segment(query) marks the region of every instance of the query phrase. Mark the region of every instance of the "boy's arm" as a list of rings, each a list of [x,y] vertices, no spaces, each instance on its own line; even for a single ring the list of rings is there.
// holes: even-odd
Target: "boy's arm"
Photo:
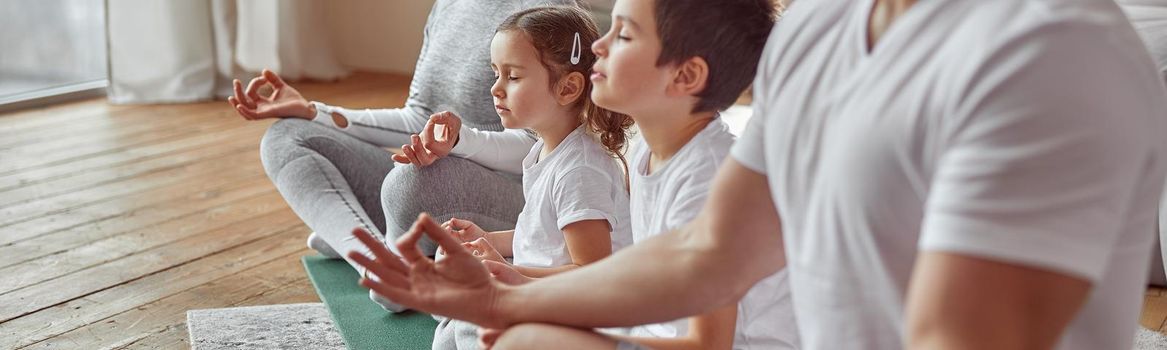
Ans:
[[[711,312],[690,318],[689,334],[685,337],[671,338],[656,338],[621,336],[615,337],[631,342],[645,346],[652,349],[663,350],[683,350],[732,349],[736,329],[737,303],[717,309]]]

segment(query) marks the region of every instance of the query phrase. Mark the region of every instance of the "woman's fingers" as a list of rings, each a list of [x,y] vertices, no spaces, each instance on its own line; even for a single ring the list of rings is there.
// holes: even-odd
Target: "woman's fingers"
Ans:
[[[402,147],[402,151],[409,161],[411,163],[418,166],[425,166],[421,162],[412,146],[413,145],[405,145]]]
[[[247,107],[252,109],[256,108],[255,101],[252,101],[244,92],[242,83],[236,78],[233,82],[233,88],[234,96],[239,103]]]
[[[411,162],[409,158],[403,154],[393,154],[391,157],[395,162],[403,164],[410,164]]]
[[[436,159],[433,154],[428,151],[422,144],[420,136],[414,133],[411,137],[411,149],[414,153],[414,156],[418,161],[417,165],[422,166],[426,166],[432,164]]]
[[[452,112],[448,111],[444,111],[435,114],[430,117],[430,121],[439,124],[447,124],[447,125],[456,123],[460,126],[460,118]]]
[[[260,102],[263,98],[258,94],[258,90],[264,85],[268,83],[266,79],[262,77],[258,77],[251,80],[245,92],[245,96],[250,99],[256,104]]]
[[[241,104],[235,106],[236,111],[246,119],[252,120],[261,119],[257,112]]]
[[[448,111],[444,111],[431,116],[422,133],[422,137],[425,142],[423,147],[432,152],[444,156],[449,153],[457,141],[461,123],[460,119],[453,113]],[[444,126],[439,130],[438,125]]]
[[[282,78],[272,71],[268,69],[264,69],[262,72],[262,76],[269,82],[273,85],[274,88],[280,88],[286,85]]]
[[[435,116],[431,116],[430,120],[426,124],[421,135],[421,139],[425,148],[430,151],[437,153],[442,142],[448,141],[451,139],[443,135],[435,135],[436,126],[440,124],[435,121],[439,119]],[[446,130],[443,127],[443,132]]]

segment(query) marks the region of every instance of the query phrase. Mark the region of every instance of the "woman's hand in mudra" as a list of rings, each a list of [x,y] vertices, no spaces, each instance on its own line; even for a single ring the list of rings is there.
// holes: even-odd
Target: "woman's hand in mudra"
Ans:
[[[252,79],[245,90],[239,80],[233,80],[234,95],[228,98],[229,103],[244,119],[253,120],[271,118],[296,117],[312,120],[315,116],[316,112],[314,107],[295,89],[285,83],[280,77],[270,70],[264,69],[261,76]],[[264,96],[258,91],[266,85],[271,85],[272,89],[270,95]]]
[[[400,163],[411,164],[418,166],[427,166],[438,160],[447,156],[458,142],[461,125],[461,119],[451,112],[445,111],[431,116],[420,135],[416,134],[411,135],[411,143],[401,147],[401,154],[392,155],[393,160]]]

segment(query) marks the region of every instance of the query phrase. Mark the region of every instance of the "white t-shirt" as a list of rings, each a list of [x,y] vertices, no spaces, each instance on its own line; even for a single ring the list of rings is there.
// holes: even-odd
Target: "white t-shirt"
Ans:
[[[717,170],[728,154],[735,139],[727,125],[720,117],[710,123],[687,143],[663,166],[648,173],[651,151],[643,139],[638,139],[630,149],[631,167],[631,203],[633,244],[681,226],[696,218],[708,198]],[[734,349],[797,349],[797,330],[792,310],[787,275],[784,270],[756,284],[738,305],[738,317],[734,345]],[[628,333],[633,336],[670,338],[686,335],[689,327],[686,318],[670,322],[634,327]]]
[[[1163,184],[1167,102],[1157,73],[1134,31],[1114,2],[1090,0],[1040,0],[920,1],[898,18],[870,52],[866,49],[866,26],[873,0],[796,0],[772,31],[754,83],[755,116],[731,155],[748,168],[766,174],[780,215],[796,312],[804,349],[899,349],[903,347],[905,293],[919,251],[945,251],[1055,271],[1093,282],[1093,291],[1060,340],[1057,349],[1130,349],[1140,309],[1158,200]]]
[[[544,159],[538,159],[544,143],[540,138],[523,161],[523,186],[525,205],[517,220],[513,241],[514,264],[529,267],[554,267],[570,264],[572,260],[567,248],[562,229],[569,224],[585,220],[607,220],[611,228],[612,246],[613,252],[630,244],[631,240],[628,199],[622,167],[617,160],[609,155],[581,126],[571,133]]]
[[[1162,79],[1167,79],[1167,0],[1117,0],[1117,2],[1124,11],[1142,38],[1153,59],[1158,66]]]

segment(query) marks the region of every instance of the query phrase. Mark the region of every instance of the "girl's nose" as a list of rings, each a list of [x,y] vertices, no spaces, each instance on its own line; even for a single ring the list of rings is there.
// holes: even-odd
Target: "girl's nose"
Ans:
[[[492,96],[496,97],[497,98],[505,98],[505,93],[501,86],[500,81],[501,83],[501,78],[500,78],[493,84],[490,91],[491,91]]]

